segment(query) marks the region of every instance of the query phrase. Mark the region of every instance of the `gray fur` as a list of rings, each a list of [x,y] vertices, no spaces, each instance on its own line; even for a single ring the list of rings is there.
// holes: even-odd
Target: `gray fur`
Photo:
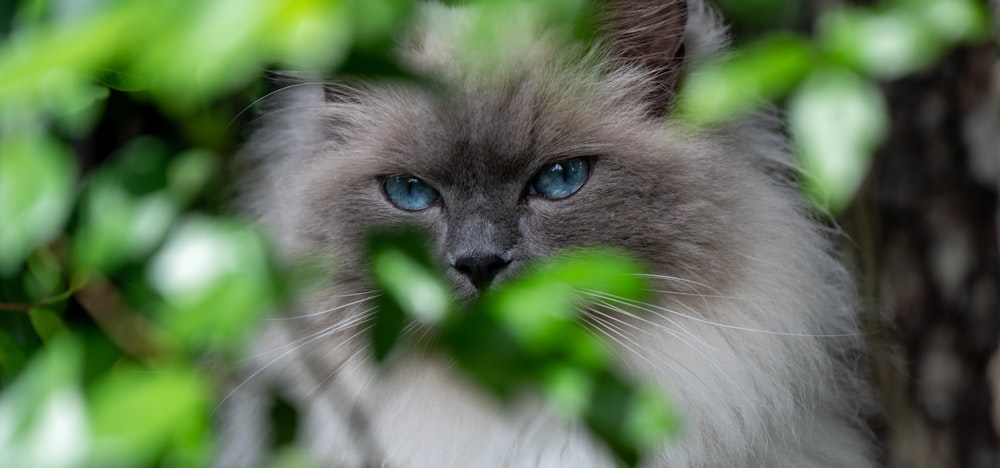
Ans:
[[[649,466],[710,467],[873,467],[873,453],[863,420],[870,401],[856,366],[861,346],[850,277],[832,253],[831,240],[810,217],[788,176],[791,162],[774,118],[763,113],[710,133],[692,134],[671,121],[651,117],[674,88],[676,77],[655,67],[675,66],[676,42],[663,37],[682,33],[674,15],[688,14],[683,43],[688,64],[722,48],[726,34],[707,7],[694,0],[657,9],[661,24],[635,12],[657,2],[612,2],[607,45],[590,51],[570,50],[544,32],[526,39],[518,51],[485,66],[457,45],[467,12],[427,4],[400,54],[416,72],[434,77],[443,87],[431,90],[404,83],[303,84],[288,87],[266,103],[264,116],[239,158],[251,169],[243,182],[242,207],[269,230],[288,259],[308,257],[324,271],[320,285],[301,297],[300,309],[267,326],[255,344],[247,373],[238,380],[224,408],[222,467],[260,463],[265,389],[274,388],[302,406],[304,443],[323,462],[342,467],[384,463],[389,466],[611,466],[606,453],[583,433],[527,398],[506,411],[466,385],[446,364],[416,351],[400,357],[390,373],[378,372],[363,351],[364,312],[371,307],[362,247],[365,232],[374,227],[419,223],[433,233],[435,253],[460,298],[478,293],[465,277],[448,266],[450,254],[467,251],[498,251],[510,262],[497,281],[514,276],[522,264],[572,246],[609,245],[633,252],[654,273],[655,297],[648,305],[627,305],[606,299],[595,323],[619,344],[617,354],[635,376],[661,385],[680,409],[684,424],[680,438],[655,449]],[[575,156],[594,157],[591,177],[578,193],[559,201],[524,196],[525,185],[544,164]],[[409,173],[440,190],[444,203],[419,212],[399,211],[383,197],[378,176]],[[635,43],[666,47],[665,56],[649,61],[655,51]],[[641,54],[622,54],[622,47],[639,47]]]

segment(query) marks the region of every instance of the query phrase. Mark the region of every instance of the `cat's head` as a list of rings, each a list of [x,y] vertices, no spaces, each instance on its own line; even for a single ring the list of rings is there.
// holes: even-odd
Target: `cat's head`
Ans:
[[[270,126],[258,132],[252,145],[271,193],[253,203],[289,249],[327,254],[342,283],[365,281],[364,241],[372,229],[418,224],[431,234],[434,255],[462,298],[516,275],[527,262],[573,246],[609,246],[633,253],[655,273],[718,287],[738,266],[745,212],[735,194],[744,163],[721,146],[674,129],[669,118],[670,106],[689,50],[704,46],[705,39],[685,35],[689,14],[685,0],[661,1],[606,2],[603,12],[602,41],[586,50],[541,31],[520,39],[518,49],[484,59],[460,43],[470,24],[467,11],[431,5],[424,8],[412,32],[402,43],[402,62],[438,85],[428,87],[405,82],[340,81],[311,85],[295,85],[281,92],[283,100],[269,111]]]

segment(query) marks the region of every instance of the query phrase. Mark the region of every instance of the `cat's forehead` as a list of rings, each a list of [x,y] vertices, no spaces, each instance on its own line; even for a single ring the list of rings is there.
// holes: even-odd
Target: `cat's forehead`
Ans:
[[[491,181],[521,181],[547,163],[576,156],[593,156],[613,145],[601,134],[608,129],[601,128],[600,117],[581,107],[553,101],[553,96],[539,82],[540,78],[529,71],[504,82],[494,82],[489,85],[462,83],[452,83],[442,89],[416,91],[422,96],[423,104],[397,113],[391,123],[391,143],[396,161],[405,164],[400,169],[425,178],[451,182],[466,181],[473,185]]]
[[[363,100],[364,108],[347,108],[343,111],[352,116],[364,114],[363,133],[350,135],[351,140],[365,135],[374,148],[357,154],[375,155],[380,166],[369,170],[385,173],[406,173],[427,179],[467,181],[470,185],[514,179],[522,182],[545,164],[577,156],[599,156],[628,142],[634,147],[637,128],[642,127],[645,117],[629,88],[635,83],[608,73],[600,54],[579,53],[559,37],[522,27],[511,32],[515,39],[498,50],[484,52],[468,42],[475,24],[467,9],[425,4],[415,26],[397,50],[405,64],[418,75],[427,78],[431,86],[375,86],[374,93]]]

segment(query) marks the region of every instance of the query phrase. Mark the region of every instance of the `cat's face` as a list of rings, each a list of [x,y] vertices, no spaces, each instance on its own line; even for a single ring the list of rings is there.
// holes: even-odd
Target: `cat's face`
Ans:
[[[283,91],[288,107],[274,115],[301,114],[303,121],[286,118],[275,142],[258,134],[260,153],[304,150],[273,170],[290,181],[279,192],[298,192],[280,206],[264,208],[274,217],[291,221],[269,221],[296,238],[288,242],[300,250],[324,255],[341,284],[367,289],[366,238],[374,229],[415,224],[430,233],[432,256],[463,299],[514,276],[529,262],[568,248],[606,245],[637,256],[652,273],[719,288],[739,269],[742,227],[748,224],[732,189],[736,179],[745,178],[744,161],[705,139],[692,137],[664,122],[679,66],[685,2],[651,2],[655,9],[631,13],[621,6],[621,39],[609,33],[608,46],[585,51],[542,34],[523,42],[518,52],[483,60],[457,40],[453,25],[462,25],[461,11],[429,7],[401,48],[402,61],[434,87],[405,82],[338,82]],[[636,27],[650,10],[657,29]],[[633,31],[651,31],[648,38]]]
[[[453,79],[435,91],[404,85],[375,85],[351,89],[329,101],[328,153],[319,155],[309,167],[311,217],[306,228],[324,251],[334,251],[338,271],[365,272],[364,238],[372,229],[403,225],[419,225],[431,234],[433,255],[462,298],[472,296],[479,290],[514,276],[527,262],[563,249],[595,245],[615,247],[637,255],[653,272],[716,286],[736,260],[730,250],[738,247],[732,202],[719,194],[718,186],[726,183],[726,171],[719,171],[715,151],[690,142],[681,133],[665,129],[662,120],[648,117],[635,96],[608,82],[602,71],[561,70],[524,61],[521,69],[487,80]]]

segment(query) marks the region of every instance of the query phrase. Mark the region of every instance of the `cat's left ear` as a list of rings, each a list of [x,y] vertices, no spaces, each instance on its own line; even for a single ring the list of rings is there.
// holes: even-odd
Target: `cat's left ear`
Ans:
[[[649,74],[650,80],[646,98],[650,106],[650,112],[660,117],[666,114],[674,99],[685,61],[684,36],[688,21],[688,11],[687,0],[597,0],[601,11],[604,34],[610,42],[619,66],[635,67]]]

